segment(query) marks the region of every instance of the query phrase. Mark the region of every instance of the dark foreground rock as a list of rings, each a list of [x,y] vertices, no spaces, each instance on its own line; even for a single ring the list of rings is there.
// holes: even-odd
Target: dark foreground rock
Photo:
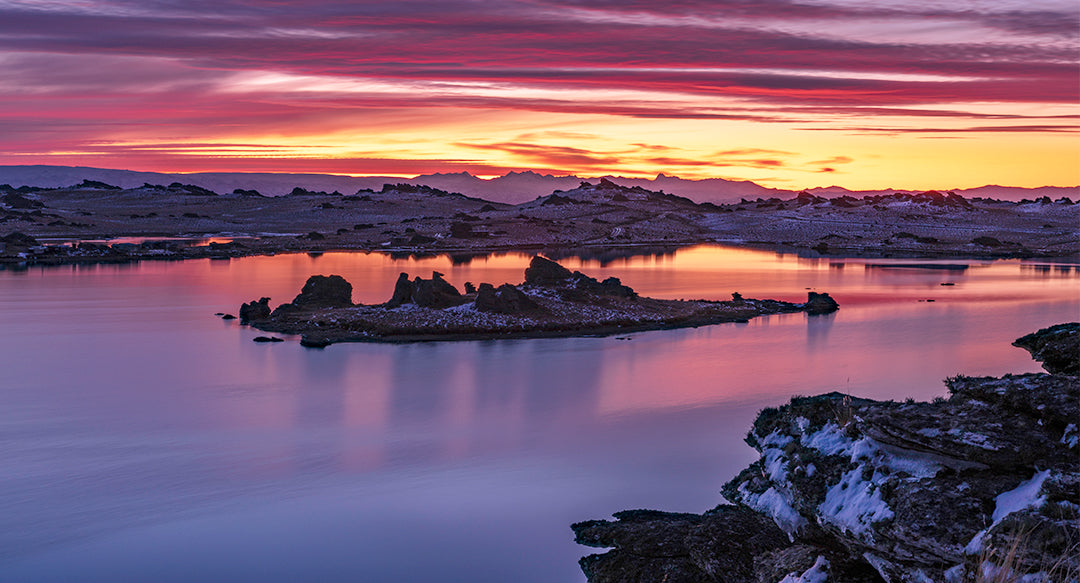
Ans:
[[[1026,374],[992,378],[955,377],[946,381],[951,397],[930,403],[870,401],[836,393],[792,400],[787,406],[761,411],[746,439],[762,456],[722,488],[730,502],[700,516],[643,511],[616,514],[616,521],[590,521],[573,525],[578,543],[616,549],[581,559],[582,568],[591,582],[713,581],[717,582],[866,581],[888,582],[1075,581],[1080,569],[1080,380],[1073,374]],[[726,526],[702,536],[703,525],[725,516]],[[778,529],[784,536],[766,536],[770,529]]]
[[[545,258],[535,256],[526,272],[526,281],[520,285],[504,284],[497,287],[484,283],[464,295],[435,271],[430,279],[400,274],[389,302],[378,305],[352,305],[350,284],[339,276],[312,276],[296,299],[267,313],[269,298],[243,304],[241,313],[247,323],[261,330],[301,335],[301,344],[319,347],[342,341],[410,341],[598,335],[744,321],[759,315],[806,311],[814,314],[837,310],[836,303],[826,294],[813,294],[818,299],[805,303],[740,298],[736,301],[662,300],[641,297],[614,277],[601,281],[578,272],[572,272]]]
[[[1042,362],[1043,368],[1052,373],[1075,375],[1080,374],[1080,323],[1066,323],[1049,327],[1024,336],[1014,341],[1013,345],[1023,348],[1029,351],[1034,359]]]

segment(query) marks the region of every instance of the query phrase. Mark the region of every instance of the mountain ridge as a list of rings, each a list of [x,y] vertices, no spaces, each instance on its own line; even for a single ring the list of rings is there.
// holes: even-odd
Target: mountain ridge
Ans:
[[[800,190],[790,190],[765,187],[750,181],[737,181],[718,178],[686,179],[661,173],[654,178],[630,178],[612,175],[584,177],[573,175],[560,176],[532,171],[512,171],[502,176],[488,179],[477,177],[467,172],[426,174],[408,178],[393,176],[361,176],[303,173],[163,173],[76,166],[30,165],[0,166],[0,183],[13,186],[66,187],[88,179],[133,189],[144,184],[169,184],[175,182],[190,184],[224,194],[236,189],[255,190],[267,196],[283,196],[297,187],[312,191],[352,193],[364,189],[379,189],[386,183],[423,185],[498,202],[517,204],[559,191],[576,188],[581,182],[606,179],[623,186],[636,186],[686,197],[697,202],[730,203],[745,198],[786,198],[804,191],[821,196],[863,196],[898,193],[916,193],[922,191],[908,189],[852,190],[838,186],[818,187]],[[1048,186],[1032,188],[991,185],[965,189],[940,189],[965,196],[1017,200],[1047,196],[1052,199],[1080,196],[1080,186]]]

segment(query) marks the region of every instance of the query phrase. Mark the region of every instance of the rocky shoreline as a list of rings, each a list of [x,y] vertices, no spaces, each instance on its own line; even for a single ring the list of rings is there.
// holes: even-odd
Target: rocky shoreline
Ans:
[[[792,399],[788,405],[762,410],[745,439],[762,457],[721,488],[729,502],[700,515],[641,510],[616,513],[614,521],[596,520],[572,525],[578,544],[614,549],[582,558],[581,567],[591,583],[702,582],[750,583],[897,582],[1077,581],[1080,576],[1080,404],[1080,323],[1052,326],[1017,340],[1016,344],[1030,351],[1050,374],[1007,375],[1000,378],[955,377],[945,380],[951,396],[930,402],[885,402],[860,399],[837,393]]]
[[[600,281],[579,272],[573,272],[546,258],[535,256],[526,270],[524,283],[517,285],[466,284],[464,294],[435,272],[429,280],[401,273],[390,300],[380,305],[354,305],[351,300],[352,285],[339,276],[311,276],[295,300],[271,310],[268,297],[243,304],[239,312],[240,321],[262,331],[299,335],[304,346],[321,347],[338,342],[395,342],[606,335],[744,321],[759,315],[798,312],[823,315],[839,308],[827,293],[809,292],[807,303],[747,299],[735,292],[731,301],[687,300],[664,300],[642,297],[614,277]]]
[[[1074,257],[1080,253],[1080,239],[1074,227],[1080,218],[1080,205],[1064,197],[1012,202],[935,192],[827,198],[805,192],[787,200],[772,198],[713,204],[602,180],[514,205],[483,200],[424,186],[388,183],[380,190],[363,190],[352,194],[313,192],[298,188],[288,195],[268,198],[250,189],[220,194],[195,186],[177,183],[125,189],[90,180],[67,188],[0,187],[0,266],[15,268],[28,266],[230,257],[328,251],[379,251],[413,255],[479,254],[526,249],[556,254],[573,249],[639,249],[653,246],[680,247],[708,242],[789,251],[815,256],[1031,258]],[[193,245],[198,239],[211,239],[207,244]]]

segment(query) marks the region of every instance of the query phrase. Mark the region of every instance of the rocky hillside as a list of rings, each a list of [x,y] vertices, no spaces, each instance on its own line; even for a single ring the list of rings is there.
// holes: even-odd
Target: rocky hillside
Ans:
[[[581,559],[582,568],[592,583],[613,582],[859,582],[1076,581],[1080,574],[1080,381],[1075,374],[1080,323],[1046,328],[1019,341],[1036,354],[1070,355],[1045,365],[1051,373],[947,379],[950,397],[929,402],[878,402],[837,394],[793,399],[787,406],[761,411],[745,441],[760,453],[760,459],[722,487],[724,496],[734,504],[722,505],[700,516],[636,510],[617,514],[615,521],[590,521],[573,525],[579,544],[615,549]]]

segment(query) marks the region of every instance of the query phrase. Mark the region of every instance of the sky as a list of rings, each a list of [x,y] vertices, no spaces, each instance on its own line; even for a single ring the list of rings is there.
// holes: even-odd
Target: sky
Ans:
[[[555,174],[744,179],[781,189],[836,185],[852,188],[962,188],[993,184],[1030,187],[1080,185],[1080,4],[1073,0],[676,0],[322,1],[262,0],[0,0],[0,164],[74,165],[165,172],[302,172],[397,176],[466,171],[484,178],[522,169]]]

